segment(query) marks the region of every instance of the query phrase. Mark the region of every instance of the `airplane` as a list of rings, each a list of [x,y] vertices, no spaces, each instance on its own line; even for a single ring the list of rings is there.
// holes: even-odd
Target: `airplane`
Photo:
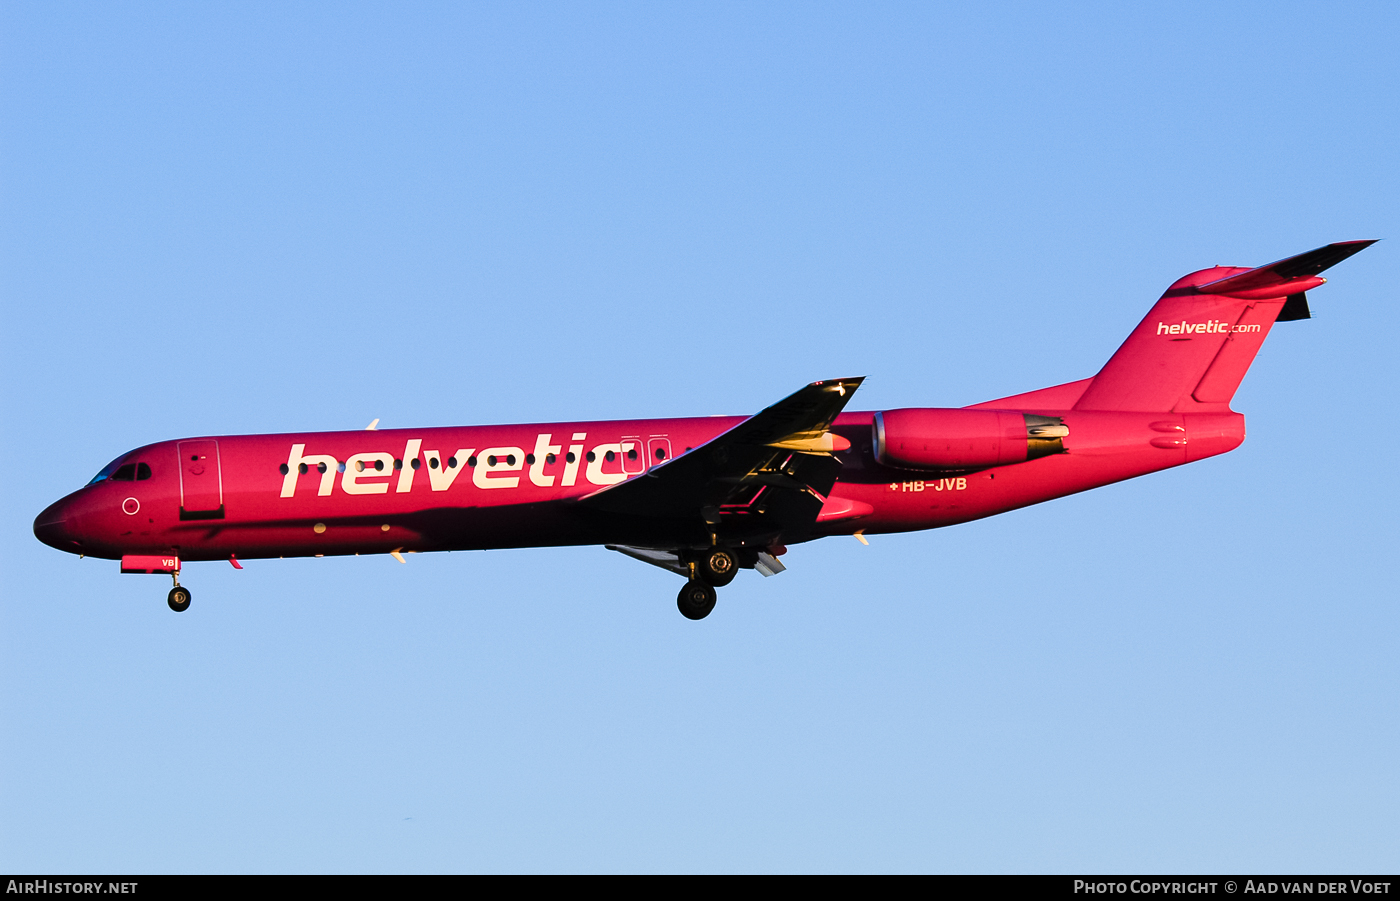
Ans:
[[[1229,403],[1274,322],[1311,318],[1306,293],[1326,282],[1318,274],[1376,242],[1340,242],[1260,267],[1214,267],[1193,272],[1172,284],[1096,376],[966,407],[844,412],[863,378],[817,380],[751,417],[710,417],[379,430],[375,419],[366,430],[185,438],[139,447],[112,460],[84,487],[47,507],[33,523],[39,541],[69,553],[121,561],[121,573],[168,574],[175,581],[166,602],[177,613],[189,608],[192,593],[178,581],[183,562],[286,557],[418,553],[432,551],[599,545],[685,577],[676,605],[685,617],[699,621],[714,609],[717,593],[745,568],[776,576],[788,546],[836,535],[857,536],[928,529],[963,523],[1228,452],[1245,439],[1244,419]]]

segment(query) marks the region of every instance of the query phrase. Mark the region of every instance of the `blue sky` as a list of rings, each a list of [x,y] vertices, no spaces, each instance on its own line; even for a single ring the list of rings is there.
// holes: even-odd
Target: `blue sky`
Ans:
[[[164,581],[54,552],[32,538],[32,517],[129,447],[181,436],[319,429],[752,413],[813,379],[868,375],[852,407],[956,406],[1092,375],[1171,280],[1209,264],[1257,265],[1337,240],[1397,237],[1398,14],[1391,4],[950,5],[902,4],[108,5],[7,3],[0,7],[0,347],[8,477],[0,488],[0,869],[37,872],[526,871],[1392,871],[1400,864],[1395,559],[1397,488],[1389,420],[1397,374],[1391,240],[1343,263],[1311,298],[1315,319],[1276,328],[1236,398],[1250,438],[1223,457],[955,529],[794,547],[780,578],[740,577],[702,624],[678,616],[676,577],[598,548],[276,561],[188,566],[192,610],[171,614]]]

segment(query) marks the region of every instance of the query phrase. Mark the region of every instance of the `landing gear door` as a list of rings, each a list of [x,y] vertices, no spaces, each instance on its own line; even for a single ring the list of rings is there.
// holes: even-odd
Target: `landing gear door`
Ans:
[[[216,440],[181,441],[177,446],[180,477],[180,520],[224,519],[221,471],[218,444]]]

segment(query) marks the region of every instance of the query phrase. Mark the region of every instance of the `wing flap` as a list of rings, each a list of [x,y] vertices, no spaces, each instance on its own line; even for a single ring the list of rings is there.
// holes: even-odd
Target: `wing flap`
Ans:
[[[604,545],[607,549],[621,553],[627,556],[683,576],[688,576],[689,570],[686,564],[681,561],[678,554],[667,551],[620,545]]]

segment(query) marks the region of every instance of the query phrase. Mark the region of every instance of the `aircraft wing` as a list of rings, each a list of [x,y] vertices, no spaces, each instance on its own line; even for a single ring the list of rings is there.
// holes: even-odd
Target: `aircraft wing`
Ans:
[[[738,537],[748,534],[777,534],[810,528],[833,486],[842,464],[833,454],[850,444],[828,430],[864,379],[850,378],[814,382],[706,443],[649,470],[645,475],[609,486],[578,501],[583,506],[612,513],[664,519],[704,522],[712,532]]]

